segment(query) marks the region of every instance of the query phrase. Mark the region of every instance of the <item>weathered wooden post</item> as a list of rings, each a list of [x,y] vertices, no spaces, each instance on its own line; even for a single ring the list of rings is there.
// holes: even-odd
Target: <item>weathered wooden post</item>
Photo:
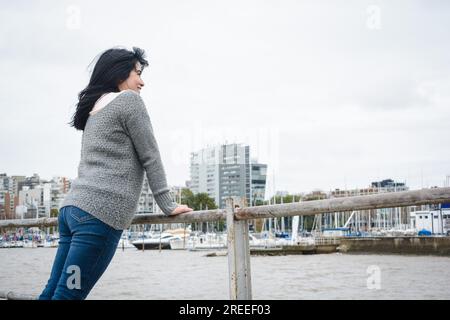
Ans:
[[[235,199],[230,198],[226,200],[226,207],[227,215],[226,219],[227,223],[227,242],[228,254],[230,300],[252,300],[251,285],[250,252],[249,247],[248,220],[235,220],[234,214],[237,208],[243,208],[245,204],[244,199],[235,197]]]

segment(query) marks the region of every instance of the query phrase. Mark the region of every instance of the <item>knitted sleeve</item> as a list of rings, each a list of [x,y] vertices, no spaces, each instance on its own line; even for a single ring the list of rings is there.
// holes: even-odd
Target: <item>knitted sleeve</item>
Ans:
[[[163,212],[168,216],[177,207],[177,203],[173,201],[167,184],[166,177],[157,142],[154,135],[149,115],[143,100],[140,95],[130,90],[127,94],[126,104],[123,109],[124,121],[124,126],[132,141],[141,164],[146,172],[149,184],[156,202]]]

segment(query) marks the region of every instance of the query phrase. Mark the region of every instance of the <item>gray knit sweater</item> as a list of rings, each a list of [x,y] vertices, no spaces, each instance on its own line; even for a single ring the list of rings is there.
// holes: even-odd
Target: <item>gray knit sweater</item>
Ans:
[[[154,136],[149,116],[145,105],[140,95],[133,91],[129,90],[123,92],[103,108],[88,118],[82,137],[81,158],[78,170],[78,177],[73,181],[70,191],[60,207],[71,205],[78,207],[118,230],[127,229],[130,225],[135,213],[142,187],[145,169],[148,178],[149,184],[157,204],[166,215],[170,214],[177,206],[170,194],[157,143]]]

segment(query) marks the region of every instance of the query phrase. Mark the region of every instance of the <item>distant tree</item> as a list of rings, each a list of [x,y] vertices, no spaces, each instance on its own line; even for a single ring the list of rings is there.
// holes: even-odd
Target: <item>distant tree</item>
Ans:
[[[194,196],[193,192],[189,189],[187,188],[183,188],[181,192],[181,204],[184,204],[191,208],[193,208],[194,202]]]
[[[208,210],[217,209],[217,205],[215,204],[215,200],[212,198],[206,193],[199,193],[194,196],[194,198],[193,209],[197,211],[198,210]]]
[[[52,209],[51,209],[50,213],[50,217],[58,217],[59,211],[58,209],[54,208]]]
[[[194,195],[192,191],[187,188],[183,188],[181,192],[181,204],[184,204],[191,208],[195,211],[202,210],[207,210],[217,209],[217,205],[215,203],[214,199],[210,197],[207,193],[199,193]],[[193,224],[190,225],[195,229],[199,229],[203,230],[205,227],[205,223],[202,223],[197,227]],[[224,222],[220,221],[217,226],[218,231],[222,231],[224,227]]]
[[[267,204],[262,200],[256,200],[254,204],[255,206],[259,206]]]
[[[51,209],[50,213],[50,217],[53,218],[57,218],[59,214],[59,210],[55,208],[54,208],[52,209]],[[49,231],[50,234],[54,233],[55,227],[51,227],[50,226]]]
[[[296,202],[297,202],[305,199],[300,195],[295,195],[287,194],[289,195],[281,196],[275,196],[271,197],[270,201],[272,204],[291,203],[295,201]],[[267,203],[268,205],[268,202]]]

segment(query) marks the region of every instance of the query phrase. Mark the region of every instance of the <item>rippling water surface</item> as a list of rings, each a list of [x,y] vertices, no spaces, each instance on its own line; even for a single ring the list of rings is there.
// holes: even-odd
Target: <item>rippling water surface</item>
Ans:
[[[264,256],[251,256],[252,291],[254,299],[450,299],[450,258],[429,256],[369,255],[326,254],[320,255]],[[148,250],[144,252],[133,249],[118,250],[106,272],[91,292],[88,299],[228,299],[228,267],[227,256],[207,257],[205,252],[173,251],[169,250],[157,251]],[[47,282],[56,249],[44,248],[20,249],[0,249],[1,270],[0,275],[0,290],[29,294],[39,294]]]

